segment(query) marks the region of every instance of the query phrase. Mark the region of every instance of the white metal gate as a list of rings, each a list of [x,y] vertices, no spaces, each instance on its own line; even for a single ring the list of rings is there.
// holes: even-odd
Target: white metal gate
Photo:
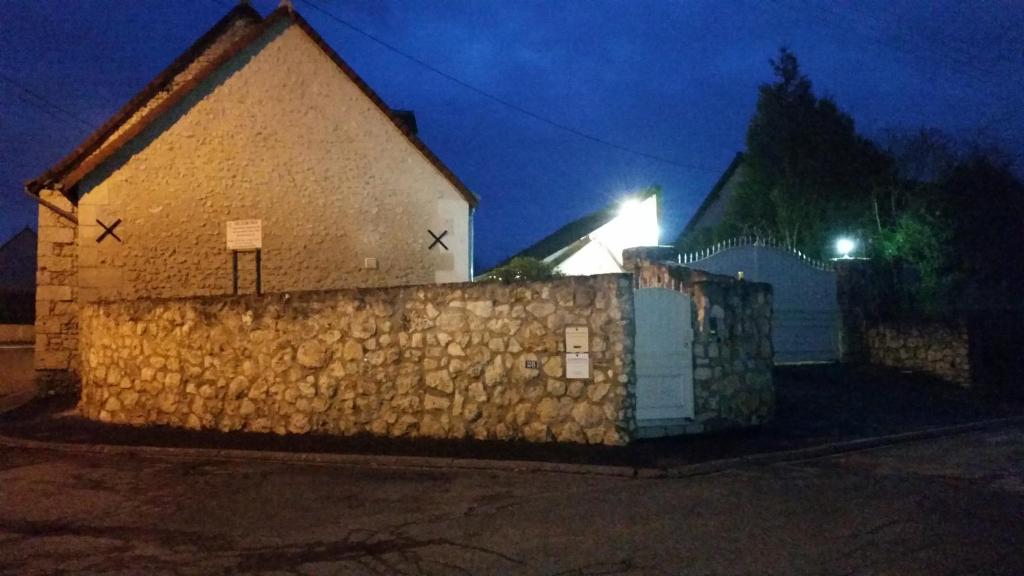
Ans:
[[[682,256],[681,261],[684,265],[714,273],[735,276],[742,271],[746,280],[769,283],[773,286],[773,306],[772,337],[775,363],[790,363],[838,360],[838,345],[839,317],[835,273],[829,265],[808,258],[788,248],[770,245],[752,239],[745,241],[739,240],[723,243],[709,250]]]
[[[694,417],[692,354],[693,329],[692,324],[692,300],[685,294],[661,288],[636,289],[634,296],[636,332],[635,343],[635,365],[637,381],[636,398],[637,403],[636,416],[638,426],[664,426],[681,423]]]

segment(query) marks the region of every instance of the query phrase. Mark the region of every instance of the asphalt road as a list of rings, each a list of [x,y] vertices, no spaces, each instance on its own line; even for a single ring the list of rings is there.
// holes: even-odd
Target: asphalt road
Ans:
[[[0,574],[514,574],[782,574],[893,575],[1023,574],[1024,564],[1024,429],[1018,428],[952,437],[803,462],[765,466],[679,480],[643,480],[549,474],[426,471],[72,455],[36,450],[0,450]]]

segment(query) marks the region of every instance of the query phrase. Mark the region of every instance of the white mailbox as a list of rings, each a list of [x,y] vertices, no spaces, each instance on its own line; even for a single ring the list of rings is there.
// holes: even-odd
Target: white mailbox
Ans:
[[[566,378],[571,379],[590,379],[591,368],[589,354],[587,353],[567,353],[565,358],[566,370]]]
[[[565,328],[565,350],[567,354],[578,353],[589,353],[589,329],[585,326],[571,326]]]

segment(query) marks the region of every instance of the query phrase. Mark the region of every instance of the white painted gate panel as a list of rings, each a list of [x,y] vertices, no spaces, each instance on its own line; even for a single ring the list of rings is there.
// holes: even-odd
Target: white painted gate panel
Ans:
[[[805,259],[787,248],[759,245],[736,245],[714,252],[709,256],[684,258],[684,265],[714,273],[735,276],[742,271],[746,280],[770,283],[773,288],[773,307],[772,336],[776,364],[837,360],[839,353],[838,345],[839,315],[835,272],[818,263]]]
[[[693,329],[692,324],[692,301],[686,294],[661,288],[647,288],[637,290],[634,296],[636,329],[635,350],[637,386],[636,393],[637,406],[636,413],[638,425],[653,424],[664,424],[694,417],[692,354]]]

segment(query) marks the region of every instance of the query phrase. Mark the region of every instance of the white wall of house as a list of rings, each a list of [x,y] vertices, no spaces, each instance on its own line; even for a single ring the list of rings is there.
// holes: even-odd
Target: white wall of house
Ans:
[[[653,194],[642,200],[625,202],[620,209],[619,215],[589,235],[590,242],[581,249],[558,265],[556,269],[566,275],[587,275],[623,272],[622,263],[622,253],[624,249],[641,246],[653,246],[659,244],[659,230],[657,200],[657,195]],[[559,252],[546,259],[550,261],[558,258]]]

